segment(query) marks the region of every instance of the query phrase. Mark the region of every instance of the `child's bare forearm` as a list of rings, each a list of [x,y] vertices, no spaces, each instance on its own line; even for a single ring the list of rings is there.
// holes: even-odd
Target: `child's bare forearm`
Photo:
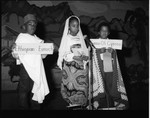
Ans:
[[[81,56],[73,56],[74,61],[75,60],[82,61],[82,60]]]
[[[81,61],[84,61],[82,60],[87,61],[88,60],[88,56],[83,55],[81,56],[74,56],[73,59]]]

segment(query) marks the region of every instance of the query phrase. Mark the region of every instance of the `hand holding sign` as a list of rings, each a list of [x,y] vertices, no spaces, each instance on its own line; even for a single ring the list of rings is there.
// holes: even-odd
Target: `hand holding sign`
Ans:
[[[14,43],[11,48],[12,52],[11,55],[12,53],[13,58],[18,59],[19,59],[19,57],[18,53],[15,52],[16,46],[16,44]]]
[[[18,53],[11,52],[13,53],[11,53],[13,57],[13,58],[18,59],[19,59],[19,57]]]
[[[103,53],[103,64],[104,72],[111,72],[113,71],[112,64],[112,59],[111,54],[113,51],[113,49],[117,49],[121,50],[122,48],[122,40],[116,40],[112,39],[114,40],[108,39],[110,40],[100,39],[90,39],[92,43],[93,43],[95,47],[101,50],[101,53]],[[106,52],[104,51],[105,49],[106,51]]]
[[[40,44],[18,44],[17,43],[16,48],[13,49],[13,52],[19,54],[53,54],[54,48],[53,43],[44,43]]]
[[[113,48],[108,47],[110,48],[107,49],[109,53],[112,53],[113,52]]]
[[[122,48],[122,40],[118,40],[117,38],[117,40],[111,39],[107,40],[103,39],[90,39],[92,43],[93,43],[96,48],[105,48],[103,47],[108,48],[118,49],[121,50]]]
[[[106,48],[102,48],[100,49],[101,53],[102,53],[106,52]]]

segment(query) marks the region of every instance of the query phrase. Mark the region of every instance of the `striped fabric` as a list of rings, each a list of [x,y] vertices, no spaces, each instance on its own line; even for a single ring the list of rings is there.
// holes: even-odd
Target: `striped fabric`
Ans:
[[[100,93],[104,93],[104,84],[102,79],[102,75],[99,67],[97,54],[96,53],[96,49],[93,48],[93,56],[92,63],[93,67],[92,65],[93,80],[93,97],[97,96],[99,92]]]

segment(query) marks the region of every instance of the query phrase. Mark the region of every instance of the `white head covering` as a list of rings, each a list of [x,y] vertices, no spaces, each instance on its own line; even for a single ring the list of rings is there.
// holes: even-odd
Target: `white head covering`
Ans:
[[[88,56],[88,50],[85,43],[83,35],[81,30],[80,23],[80,19],[76,16],[73,15],[71,16],[66,20],[65,25],[64,31],[63,34],[61,41],[59,50],[59,54],[57,62],[57,65],[62,69],[63,56],[67,50],[69,45],[66,44],[70,44],[68,42],[72,40],[68,40],[69,26],[69,21],[71,17],[76,17],[78,19],[79,23],[79,30],[77,34],[77,35],[80,39],[81,43],[81,48],[86,56]]]

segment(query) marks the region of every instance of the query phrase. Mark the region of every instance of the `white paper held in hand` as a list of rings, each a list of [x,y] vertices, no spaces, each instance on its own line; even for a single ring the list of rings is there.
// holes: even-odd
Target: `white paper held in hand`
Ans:
[[[15,53],[22,54],[53,54],[54,48],[54,47],[53,43],[48,43],[34,44],[24,44],[26,43],[23,44],[19,43],[21,44],[17,44],[15,49],[14,50]]]
[[[90,39],[92,43],[93,43],[96,48],[104,48],[102,47],[109,48],[110,47],[114,49],[122,50],[122,46],[123,40],[119,39],[108,39],[110,40],[100,39],[101,40],[97,39]]]

